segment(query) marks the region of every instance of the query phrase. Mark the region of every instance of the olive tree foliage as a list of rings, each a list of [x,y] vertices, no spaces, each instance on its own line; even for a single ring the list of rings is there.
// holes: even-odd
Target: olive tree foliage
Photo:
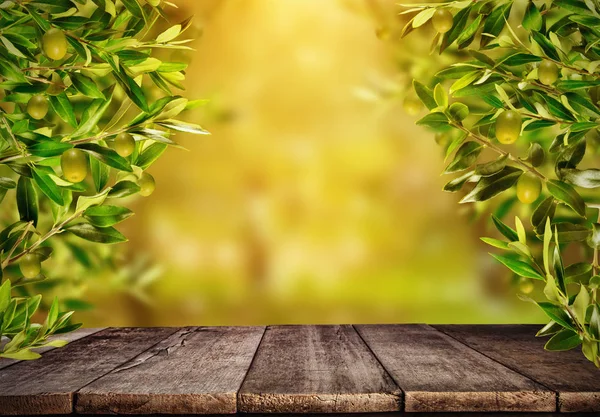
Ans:
[[[6,0],[0,2],[0,128],[0,204],[3,220],[13,218],[0,234],[0,357],[16,359],[34,359],[40,356],[31,348],[47,346],[63,346],[64,342],[47,337],[76,329],[80,325],[71,323],[72,311],[60,312],[61,301],[54,298],[43,323],[32,323],[32,318],[40,305],[42,295],[31,290],[53,276],[53,269],[45,270],[43,263],[53,255],[53,248],[68,241],[72,250],[83,257],[88,244],[112,244],[126,241],[126,237],[113,226],[134,214],[122,204],[122,198],[138,194],[146,197],[154,190],[154,178],[144,171],[170,146],[178,146],[172,137],[175,132],[208,134],[201,126],[180,120],[180,114],[203,103],[199,100],[190,101],[172,91],[183,89],[186,64],[156,58],[163,49],[189,49],[187,44],[192,40],[179,37],[190,25],[190,20],[175,24],[167,22],[163,7],[175,5],[159,0]],[[147,36],[158,23],[167,29],[153,38]],[[153,88],[162,93],[150,99],[147,92]]]
[[[445,191],[462,193],[462,204],[480,204],[497,196],[517,195],[509,201],[521,206],[519,213],[530,213],[529,218],[516,216],[513,229],[497,215],[490,218],[500,234],[496,237],[485,237],[481,239],[498,250],[491,255],[521,279],[541,283],[544,299],[537,302],[521,293],[520,298],[536,303],[551,320],[538,332],[538,336],[551,336],[545,346],[547,350],[559,351],[581,347],[586,357],[600,368],[600,282],[598,252],[600,248],[599,202],[600,173],[597,141],[600,121],[600,5],[597,0],[516,1],[504,0],[496,1],[484,0],[404,5],[403,13],[412,16],[401,33],[405,35],[431,21],[436,31],[432,49],[440,54],[458,50],[469,55],[469,59],[446,67],[429,80],[414,80],[414,90],[429,113],[417,122],[447,139],[438,142],[443,144],[448,162],[444,173],[456,176],[445,185]],[[579,257],[574,263],[566,265],[567,251]]]

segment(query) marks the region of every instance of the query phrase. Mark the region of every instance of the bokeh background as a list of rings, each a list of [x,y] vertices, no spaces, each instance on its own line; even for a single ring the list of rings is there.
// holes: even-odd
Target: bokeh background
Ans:
[[[205,137],[178,135],[177,140],[189,150],[171,149],[149,169],[158,182],[153,196],[129,202],[137,214],[119,227],[131,241],[116,247],[120,267],[78,282],[78,318],[88,326],[119,325],[201,325],[287,323],[367,323],[371,322],[490,323],[540,322],[543,318],[534,306],[516,299],[519,288],[503,267],[495,264],[478,238],[489,230],[488,221],[478,220],[471,210],[457,204],[459,196],[443,192],[443,155],[432,134],[414,125],[420,114],[411,107],[406,88],[417,71],[430,65],[428,31],[398,41],[399,8],[394,0],[171,0],[179,7],[167,9],[174,24],[193,14],[195,25],[186,34],[195,38],[192,52],[176,51],[176,60],[189,61],[185,97],[210,99],[209,103],[188,115],[188,119],[201,124],[213,134]]]

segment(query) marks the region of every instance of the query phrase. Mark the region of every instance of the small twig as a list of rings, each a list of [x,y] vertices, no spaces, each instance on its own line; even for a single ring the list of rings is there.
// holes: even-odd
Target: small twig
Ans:
[[[452,125],[458,128],[472,137],[477,141],[483,145],[491,149],[501,155],[507,157],[511,160],[517,164],[521,166],[545,182],[549,179],[532,166],[526,163],[517,157],[514,156],[508,152],[498,147],[485,138],[478,135],[466,128],[461,124],[454,124]]]
[[[28,248],[24,250],[19,254],[12,257],[8,257],[5,261],[5,266],[15,262],[19,259],[32,251],[41,245],[45,241],[51,237],[57,234],[62,233],[62,228],[72,221],[79,217],[83,214],[83,211],[79,212],[76,212],[58,225],[56,225],[37,241]]]
[[[7,254],[7,256],[5,260],[2,264],[2,269],[6,268],[6,266],[10,263],[10,259],[12,255],[18,246],[22,243],[26,236],[29,231],[29,227],[34,223],[31,221],[29,222],[28,222],[23,231],[10,250]]]

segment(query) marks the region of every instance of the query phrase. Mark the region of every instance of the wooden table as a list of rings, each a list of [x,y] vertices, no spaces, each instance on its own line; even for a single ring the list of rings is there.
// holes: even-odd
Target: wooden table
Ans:
[[[437,325],[313,325],[305,326],[84,329],[69,336],[72,341],[67,347],[46,351],[38,361],[0,361],[0,415],[63,414],[131,414],[340,413],[481,412],[524,413],[535,412],[539,415],[554,415],[561,412],[600,412],[600,372],[576,350],[558,353],[543,351],[544,340],[535,338],[538,325]]]

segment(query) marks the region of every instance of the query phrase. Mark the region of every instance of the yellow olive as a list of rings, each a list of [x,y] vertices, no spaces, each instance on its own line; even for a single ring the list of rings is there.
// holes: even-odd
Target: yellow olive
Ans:
[[[444,147],[449,144],[450,139],[450,135],[446,132],[436,132],[435,135],[435,142],[439,145],[443,147]]]
[[[69,182],[76,183],[83,181],[87,177],[88,163],[88,159],[86,154],[81,150],[73,148],[64,152],[61,157],[61,166],[64,178]]]
[[[517,196],[520,202],[526,204],[530,204],[537,200],[541,192],[542,185],[540,179],[532,174],[526,173],[521,175],[517,183]]]
[[[557,80],[559,75],[559,70],[558,66],[554,63],[550,61],[545,61],[540,64],[538,71],[538,78],[541,83],[545,85],[550,85],[554,84]]]
[[[63,58],[66,54],[67,50],[67,40],[65,35],[60,29],[52,28],[43,35],[42,40],[42,46],[43,50],[47,57],[53,60],[59,60]]]
[[[37,120],[43,119],[46,115],[48,111],[49,107],[48,101],[46,97],[42,95],[35,95],[30,98],[27,104],[27,111],[29,115],[33,118]]]
[[[423,106],[419,99],[415,97],[411,96],[408,96],[404,99],[403,104],[403,108],[407,114],[413,116],[417,115],[421,111]]]
[[[529,294],[533,291],[535,286],[534,285],[531,279],[521,277],[518,282],[518,287],[521,293],[525,294]]]
[[[121,132],[114,140],[112,146],[115,151],[122,157],[126,157],[132,154],[135,148],[135,141],[132,135],[126,132]]]
[[[155,188],[155,181],[153,177],[149,174],[145,172],[144,172],[141,177],[138,181],[138,185],[140,188],[139,194],[145,197],[146,197],[152,194]]]
[[[448,32],[452,28],[453,24],[453,14],[446,9],[437,9],[432,18],[432,23],[435,30],[441,34]]]
[[[390,30],[384,27],[379,27],[381,28],[377,28],[375,33],[378,39],[383,40],[389,40],[391,35],[391,34]]]
[[[15,107],[15,103],[7,102],[2,102],[0,101],[0,109],[1,109],[8,113],[12,113],[13,112]],[[6,93],[4,89],[0,89],[0,100],[5,97]]]
[[[500,143],[505,144],[512,144],[517,140],[520,134],[522,123],[521,115],[516,111],[512,110],[508,110],[501,113],[497,118],[495,124],[496,136]]]
[[[25,278],[33,278],[39,275],[41,271],[41,263],[39,258],[37,254],[28,253],[22,257],[19,263],[20,270]]]

